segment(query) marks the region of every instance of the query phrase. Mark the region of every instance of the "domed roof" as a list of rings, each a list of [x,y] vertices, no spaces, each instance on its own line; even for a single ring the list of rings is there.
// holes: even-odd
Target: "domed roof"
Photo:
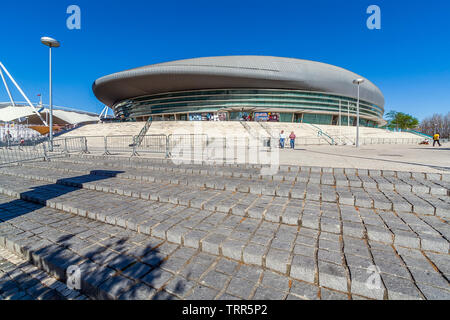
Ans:
[[[150,65],[120,72],[99,78],[93,83],[93,91],[97,98],[108,106],[129,98],[167,92],[182,91],[201,89],[242,88],[291,89],[317,91],[337,94],[357,98],[357,91],[353,79],[362,78],[366,81],[360,86],[360,99],[373,103],[382,108],[384,107],[384,98],[380,90],[371,82],[363,77],[345,69],[324,63],[306,60],[266,56],[219,56],[180,60]]]

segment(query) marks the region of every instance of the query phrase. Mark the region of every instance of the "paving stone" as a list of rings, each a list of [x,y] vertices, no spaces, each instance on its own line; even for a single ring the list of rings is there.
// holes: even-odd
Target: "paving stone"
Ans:
[[[165,271],[161,269],[154,269],[149,273],[145,276],[142,279],[143,282],[157,290],[159,290],[173,275],[172,273]]]
[[[238,265],[238,263],[234,261],[229,260],[222,258],[217,263],[215,267],[216,270],[222,273],[226,273],[224,274],[230,275],[234,274],[235,271]]]
[[[256,289],[254,296],[251,298],[254,300],[282,300],[286,297],[287,293],[285,292],[279,291],[273,288],[271,288],[263,286],[258,286]]]
[[[425,235],[421,235],[420,240],[422,249],[436,252],[445,253],[449,253],[449,242],[446,240],[440,237],[436,237]]]
[[[121,295],[119,299],[124,300],[150,300],[156,292],[156,290],[144,284],[140,283],[135,285],[130,289]]]
[[[386,274],[381,274],[384,283],[386,287],[389,299],[398,300],[421,300],[422,296],[415,286],[414,283],[404,278],[393,276]]]
[[[275,249],[271,248],[268,252],[266,256],[265,262],[265,266],[273,270],[278,271],[282,273],[287,273],[288,269],[290,265],[290,253],[287,251]]]
[[[450,292],[447,288],[447,290],[440,288],[435,287],[422,283],[418,283],[417,285],[420,290],[423,294],[427,300],[449,300],[450,298]]]
[[[322,286],[337,290],[347,292],[347,277],[345,269],[341,266],[335,264],[322,261],[318,261],[319,275],[319,282],[320,286]]]
[[[249,299],[255,286],[255,283],[246,279],[235,277],[233,277],[230,282],[226,290],[226,292],[230,294],[238,297],[242,299]]]
[[[340,292],[329,290],[325,288],[321,288],[321,300],[349,300],[349,296],[346,294]]]
[[[230,278],[230,276],[224,274],[213,270],[209,272],[202,278],[201,283],[208,286],[213,288],[219,291],[227,284]]]
[[[374,299],[383,300],[386,291],[384,287],[382,282],[381,275],[375,267],[367,269],[363,269],[355,267],[350,266],[351,286],[351,293]]]
[[[314,283],[316,272],[316,263],[314,258],[298,255],[294,255],[293,258],[290,271],[290,276],[293,278],[309,282]]]
[[[104,294],[104,298],[115,299],[117,299],[133,285],[132,281],[124,277],[120,276],[115,276],[107,280],[100,286],[100,291],[101,289]]]
[[[276,289],[283,292],[288,292],[289,290],[289,279],[286,277],[271,271],[266,270],[264,273],[261,284],[267,287],[275,288]]]
[[[219,292],[217,290],[201,285],[196,285],[192,290],[190,294],[186,296],[186,299],[191,300],[211,300],[215,299]]]
[[[240,261],[242,260],[242,252],[244,245],[245,247],[245,242],[236,240],[228,239],[222,243],[221,248],[222,255],[229,258]]]
[[[244,248],[243,253],[243,260],[245,263],[258,265],[262,266],[263,264],[263,258],[267,250],[265,246],[257,244],[251,243],[250,243]]]
[[[223,241],[224,242],[226,238],[226,236],[219,234],[212,234],[210,235],[209,235],[201,241],[202,246],[202,250],[208,253],[219,255],[219,249]]]
[[[301,299],[312,300],[318,300],[318,297],[319,289],[317,286],[301,281],[299,281],[293,280],[291,285],[290,294],[301,298]]]

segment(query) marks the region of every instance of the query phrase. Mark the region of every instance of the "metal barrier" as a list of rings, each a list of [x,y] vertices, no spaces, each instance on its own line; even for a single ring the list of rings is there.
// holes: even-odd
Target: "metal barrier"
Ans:
[[[105,154],[118,153],[128,153],[133,154],[134,148],[134,136],[128,135],[118,135],[116,136],[106,136],[104,137],[104,141],[105,145],[104,146]]]
[[[361,144],[363,145],[384,144],[418,144],[424,140],[420,138],[360,138]]]
[[[0,147],[0,165],[2,165],[21,162],[35,160],[40,159],[45,160],[49,159],[48,158],[46,143],[42,143],[30,146],[20,145],[13,145]]]
[[[88,151],[91,152],[100,152],[105,151],[105,137],[103,136],[86,136],[87,148]]]
[[[76,152],[85,153],[102,151],[106,156],[115,153],[124,153],[133,156],[143,153],[152,153],[165,154],[165,158],[190,158],[194,160],[209,158],[211,154],[224,160],[236,156],[250,158],[253,152],[270,151],[279,147],[279,139],[271,137],[256,137],[252,136],[246,137],[210,137],[206,134],[157,134],[143,136],[140,145],[135,144],[136,136],[127,135],[107,136],[71,137],[54,139],[53,150],[49,155],[53,156],[57,153],[71,153]],[[423,140],[419,138],[360,138],[361,145],[380,144],[418,144]],[[318,137],[296,137],[295,145],[330,145],[329,138],[322,135]],[[42,140],[33,143],[23,144],[19,146],[10,144],[3,146],[5,149],[13,147],[21,148],[28,147],[27,151],[40,151],[44,144],[48,149],[47,140]],[[335,137],[335,142],[339,141],[339,137]],[[289,148],[289,142],[284,147]]]
[[[167,136],[167,146],[166,157],[170,157],[174,154],[180,155],[181,154],[198,154],[204,150],[208,143],[208,136],[205,134],[171,134]]]
[[[136,136],[133,141],[141,140],[139,144],[135,144],[133,150],[133,155],[139,155],[139,153],[167,153],[167,136],[163,134],[155,135],[146,135],[140,138]]]
[[[87,146],[87,141],[86,137],[82,136],[78,137],[70,137],[54,139],[53,142],[53,152],[60,153],[75,153],[73,152],[87,153],[89,152]]]

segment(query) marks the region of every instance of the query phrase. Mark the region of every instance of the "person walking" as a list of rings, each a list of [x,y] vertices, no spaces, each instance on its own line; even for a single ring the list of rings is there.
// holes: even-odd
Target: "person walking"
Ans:
[[[294,151],[295,147],[295,142],[296,136],[294,132],[292,131],[289,137],[290,141],[291,150],[292,148]]]
[[[284,146],[286,138],[286,133],[285,135],[284,130],[282,130],[280,134],[279,140],[280,144],[280,148],[283,149],[284,149]]]
[[[437,142],[439,146],[441,146],[440,141],[440,135],[439,133],[435,133],[433,136],[433,147],[435,146],[436,142]]]

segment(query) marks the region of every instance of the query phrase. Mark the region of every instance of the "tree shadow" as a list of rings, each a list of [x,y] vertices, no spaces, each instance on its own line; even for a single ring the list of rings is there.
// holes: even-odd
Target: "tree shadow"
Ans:
[[[111,178],[124,171],[100,170],[92,170],[89,174],[68,178],[60,179],[55,183],[34,187],[18,195],[20,199],[0,203],[0,245],[21,256],[31,263],[65,283],[73,278],[68,273],[69,267],[76,266],[80,272],[80,292],[94,299],[125,299],[130,300],[153,299],[171,299],[175,297],[167,292],[160,286],[162,272],[160,268],[167,256],[159,251],[158,247],[162,242],[155,243],[155,239],[149,237],[144,241],[144,245],[139,245],[129,236],[130,232],[141,235],[135,232],[117,226],[107,225],[116,228],[116,234],[110,234],[106,239],[102,240],[81,237],[76,228],[80,226],[75,223],[73,228],[62,227],[57,224],[71,217],[80,217],[72,213],[61,213],[62,219],[51,219],[46,211],[41,209],[48,207],[51,200],[79,189],[80,184]],[[172,293],[177,293],[183,290],[181,280],[172,287]],[[22,281],[24,286],[32,285],[32,281]],[[38,233],[37,229],[47,228],[46,232]],[[95,238],[96,225],[92,229]],[[85,217],[79,218],[95,221]]]

